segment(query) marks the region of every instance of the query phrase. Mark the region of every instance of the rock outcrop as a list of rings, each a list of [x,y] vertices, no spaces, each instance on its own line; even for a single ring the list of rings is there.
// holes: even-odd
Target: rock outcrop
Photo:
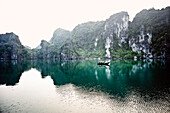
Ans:
[[[169,49],[170,49],[168,45],[170,45],[170,7],[167,7],[167,8],[159,10],[151,9],[147,10],[143,10],[137,14],[129,26],[129,44],[133,51],[138,53],[139,54],[143,53],[141,57],[148,58],[167,58],[170,54]]]
[[[121,12],[113,15],[104,21],[90,22],[85,23],[77,25],[72,31],[68,31],[60,28],[55,31],[52,38],[49,42],[42,40],[40,45],[36,48],[31,50],[29,48],[25,48],[20,42],[17,35],[10,33],[0,35],[0,59],[21,59],[25,58],[38,59],[58,59],[62,60],[71,59],[101,58],[140,58],[138,59],[147,58],[170,58],[170,7],[159,10],[151,9],[147,10],[143,10],[136,15],[132,22],[129,21],[129,16],[127,12]]]
[[[75,27],[71,33],[72,44],[65,44],[68,45],[73,45],[75,46],[69,48],[73,48],[74,49],[70,50],[69,51],[73,52],[68,54],[72,54],[75,59],[75,57],[82,58],[111,58],[113,57],[110,51],[113,51],[114,48],[113,43],[117,43],[118,45],[119,46],[115,48],[121,48],[121,44],[124,43],[126,43],[126,39],[128,38],[128,33],[127,35],[128,29],[129,16],[127,12],[121,12],[111,16],[110,18],[105,21],[91,22],[84,23],[79,25]],[[66,47],[68,48],[67,50],[68,52],[69,47]]]
[[[0,59],[29,59],[31,54],[30,53],[29,49],[25,48],[21,43],[18,36],[13,33],[7,33],[5,34],[0,34]]]
[[[58,47],[60,47],[65,44],[65,42],[69,39],[71,34],[69,33],[71,32],[66,30],[59,28],[55,30],[53,34],[53,36],[49,42],[54,45]]]

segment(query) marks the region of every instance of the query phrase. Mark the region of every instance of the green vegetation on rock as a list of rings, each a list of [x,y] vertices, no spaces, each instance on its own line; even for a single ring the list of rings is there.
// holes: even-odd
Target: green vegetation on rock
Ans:
[[[113,15],[109,18],[104,21],[90,22],[85,23],[77,25],[72,31],[68,31],[60,28],[55,31],[52,38],[49,42],[42,40],[40,45],[34,49],[29,49],[28,47],[24,47],[19,40],[18,36],[13,33],[9,33],[0,35],[0,59],[58,59],[62,60],[71,59],[97,58],[107,58],[105,57],[114,58],[134,58],[135,55],[138,58],[170,58],[170,7],[159,10],[151,9],[147,10],[145,9],[138,13],[135,17],[131,23],[129,20],[129,16],[127,12],[121,12]]]
[[[30,55],[31,51],[23,46],[20,41],[18,37],[18,36],[13,33],[8,33],[0,35],[0,59],[30,59],[31,55],[31,53]]]

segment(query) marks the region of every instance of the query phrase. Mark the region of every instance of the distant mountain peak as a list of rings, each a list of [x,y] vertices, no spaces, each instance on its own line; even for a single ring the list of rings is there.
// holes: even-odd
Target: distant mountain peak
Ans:
[[[59,28],[55,30],[53,34],[53,36],[49,42],[55,45],[59,45],[63,43],[69,38],[70,38],[70,31],[62,29],[63,28]]]

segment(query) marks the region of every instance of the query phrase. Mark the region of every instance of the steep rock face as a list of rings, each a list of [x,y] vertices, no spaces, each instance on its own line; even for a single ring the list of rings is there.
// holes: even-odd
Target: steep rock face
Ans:
[[[141,54],[142,57],[146,58],[150,57],[149,58],[155,57],[153,58],[164,58],[170,55],[169,48],[168,50],[170,43],[169,37],[170,35],[170,12],[170,7],[167,7],[167,8],[160,10],[151,9],[147,10],[143,10],[137,14],[129,26],[129,46],[133,48],[132,49],[133,51],[139,53],[137,54]]]
[[[66,30],[61,29],[57,29],[54,33],[52,38],[49,42],[42,40],[40,45],[36,48],[31,51],[29,48],[25,48],[20,42],[18,38],[19,37],[12,33],[3,34],[5,35],[0,35],[0,59],[20,59],[30,57],[31,53],[31,59],[59,59],[63,60],[67,59],[92,58],[132,58],[135,56],[139,58],[165,58],[170,57],[170,7],[167,8],[160,10],[151,9],[147,10],[143,10],[136,15],[132,22],[129,22],[129,16],[127,12],[121,12],[113,15],[105,21],[89,22],[77,25],[71,32]]]
[[[24,58],[29,59],[30,57],[30,50],[24,47],[21,43],[18,36],[13,33],[8,33],[4,34],[0,34],[0,59],[26,59]]]
[[[110,17],[110,18],[106,20],[104,26],[103,30],[103,34],[102,34],[106,41],[105,44],[106,53],[106,57],[111,58],[109,57],[114,57],[111,55],[113,54],[109,52],[111,51],[109,50],[114,51],[113,48],[115,48],[114,45],[114,43],[117,43],[120,47],[122,43],[126,43],[126,40],[128,36],[127,31],[128,33],[128,30],[129,16],[127,12],[121,12],[116,14],[115,14],[111,16]]]
[[[151,46],[152,32],[152,27],[145,27],[143,24],[140,29],[140,33],[134,38],[131,38],[129,42],[129,46],[131,47],[133,51],[139,54],[141,53],[145,53],[147,56],[144,55],[143,57],[148,57],[152,58],[151,50]]]
[[[127,12],[121,12],[110,16],[110,18],[105,21],[89,22],[77,25],[71,32],[61,29],[57,29],[54,33],[52,38],[47,45],[47,49],[45,45],[44,46],[44,50],[41,44],[37,49],[35,49],[37,58],[50,58],[67,59],[88,58],[117,58],[122,57],[130,53],[123,53],[126,51],[132,51],[128,48],[127,47],[125,51],[122,51],[123,48],[122,43],[126,43],[128,41],[126,41],[128,36],[127,31],[128,33],[128,28],[129,16]],[[115,54],[118,53],[120,54]],[[46,54],[45,56],[43,55]]]
[[[60,59],[63,60],[67,60],[65,59],[71,60],[76,59],[80,56],[79,55],[76,51],[73,44],[72,40],[68,40],[67,43],[62,46],[60,50]]]
[[[127,32],[128,28],[129,16],[127,12],[122,12],[115,14],[110,17],[110,18],[105,21],[104,30],[104,36],[107,37],[112,38],[116,38],[119,40],[119,44],[120,46],[122,42],[126,42],[125,39],[126,39],[128,35]]]
[[[147,10],[143,10],[136,15],[132,22],[129,22],[129,16],[127,12],[123,12],[112,15],[110,18],[105,21],[97,22],[90,22],[78,25],[71,33],[71,38],[73,42],[73,47],[75,51],[71,54],[74,56],[74,52],[76,51],[79,55],[78,57],[83,58],[105,58],[103,57],[110,58],[134,58],[132,57],[136,56],[139,58],[165,58],[169,56],[170,56],[170,7],[167,7],[167,8],[159,10],[151,9]]]
[[[56,45],[57,47],[61,47],[66,41],[67,40],[70,38],[70,32],[66,30],[59,28],[57,29],[56,29],[53,35],[53,36],[49,42],[52,44]]]
[[[32,50],[33,55],[32,55],[34,59],[51,59],[52,58],[56,59],[58,57],[57,54],[55,47],[55,46],[44,40],[42,40],[40,45],[39,49],[36,49]]]
[[[71,39],[70,38],[70,32],[66,30],[59,28],[55,30],[53,36],[49,42],[48,42],[44,40],[42,40],[40,45],[36,48],[32,50],[32,58],[35,59],[60,59],[60,54],[61,56],[60,50],[62,47],[63,46],[66,44],[67,40]]]
[[[50,58],[50,56],[51,48],[49,47],[50,45],[47,41],[43,40],[42,39],[40,46],[41,46],[41,50],[43,58],[43,59],[48,58],[46,59]]]
[[[75,27],[75,30],[74,28],[72,32],[72,36],[71,38],[73,42],[75,52],[76,51],[80,56],[78,57],[83,58],[89,58],[99,56],[97,57],[102,57],[104,54],[104,48],[102,43],[103,43],[102,35],[101,34],[103,29],[104,23],[103,21],[99,22],[90,22],[81,24]]]
[[[119,43],[119,48],[123,42],[126,43],[125,38],[126,40],[128,36],[127,34],[129,18],[129,16],[127,12],[121,12],[111,16],[110,18],[105,21],[91,22],[81,24],[75,27],[71,33],[71,38],[73,41],[74,49],[78,54],[80,58],[102,58],[106,57],[109,58],[113,57],[111,52],[109,51],[114,51],[113,48],[115,48],[114,45],[114,43]]]

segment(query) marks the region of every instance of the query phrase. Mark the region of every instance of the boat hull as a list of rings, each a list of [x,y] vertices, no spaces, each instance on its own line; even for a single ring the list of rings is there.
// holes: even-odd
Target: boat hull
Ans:
[[[97,63],[97,65],[109,65],[109,61],[108,63]]]

